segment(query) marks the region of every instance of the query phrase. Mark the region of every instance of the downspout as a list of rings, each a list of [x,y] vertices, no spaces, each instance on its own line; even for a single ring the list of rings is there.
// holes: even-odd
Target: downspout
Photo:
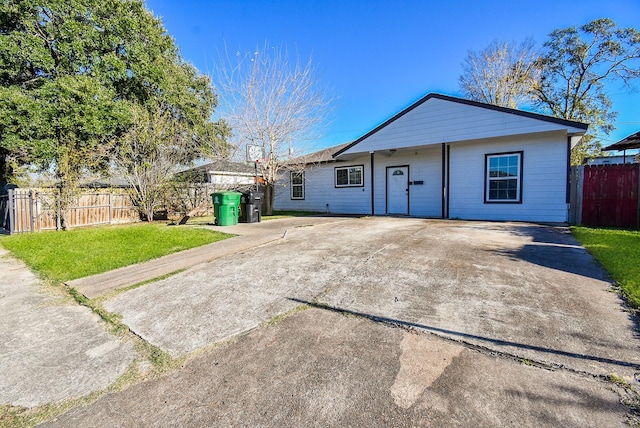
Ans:
[[[441,218],[444,219],[446,218],[446,194],[447,190],[446,181],[446,147],[445,143],[441,143],[441,156],[442,160],[441,175],[442,190],[441,211]]]
[[[374,216],[375,214],[375,202],[374,200],[375,196],[374,187],[375,189],[374,182],[374,151],[370,151],[370,160],[371,168],[370,166],[371,174],[370,180],[371,184],[371,215]]]
[[[571,187],[570,182],[571,158],[571,136],[568,136],[567,139],[566,174],[566,191],[565,189],[566,197],[566,203],[569,204],[570,202],[570,191]]]
[[[446,213],[446,218],[450,218],[450,164],[451,166],[450,159],[450,145],[447,145],[446,148],[446,210],[445,215]]]

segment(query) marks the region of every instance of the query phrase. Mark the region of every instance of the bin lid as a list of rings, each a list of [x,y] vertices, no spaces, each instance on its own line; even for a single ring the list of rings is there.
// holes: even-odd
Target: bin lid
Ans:
[[[226,192],[220,192],[212,193],[211,195],[213,199],[213,204],[226,205],[238,205],[240,201],[241,193],[237,192],[228,191]]]
[[[262,192],[256,191],[249,191],[242,194],[241,202],[244,203],[249,203],[253,204],[257,200],[261,200],[264,195]]]

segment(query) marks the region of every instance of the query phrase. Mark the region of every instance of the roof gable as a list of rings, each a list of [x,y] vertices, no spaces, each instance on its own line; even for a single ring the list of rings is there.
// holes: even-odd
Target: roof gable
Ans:
[[[529,133],[562,130],[567,130],[568,134],[581,135],[586,132],[587,124],[504,107],[438,94],[430,93],[367,133],[336,153],[334,157],[346,153],[366,152],[390,148],[420,146],[445,142],[451,142]]]

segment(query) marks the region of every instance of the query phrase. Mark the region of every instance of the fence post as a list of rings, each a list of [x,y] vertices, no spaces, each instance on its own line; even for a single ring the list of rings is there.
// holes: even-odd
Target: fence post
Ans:
[[[110,190],[108,194],[108,201],[109,205],[108,212],[108,218],[109,224],[112,224],[112,217],[113,205],[112,190]]]
[[[581,225],[583,189],[584,171],[584,166],[573,166],[570,170],[570,192],[569,215],[569,223],[575,225]]]
[[[576,211],[576,225],[582,225],[583,198],[584,186],[584,166],[579,166],[577,172],[577,188],[576,192],[577,196]]]
[[[9,234],[13,234],[15,231],[15,190],[11,189],[8,189],[8,199],[9,221]]]
[[[55,192],[53,192],[54,200],[55,198],[56,210],[56,231],[60,231],[61,229],[61,201],[60,194]]]
[[[32,232],[34,232],[34,212],[33,195],[33,191],[29,190],[29,210],[30,230]]]

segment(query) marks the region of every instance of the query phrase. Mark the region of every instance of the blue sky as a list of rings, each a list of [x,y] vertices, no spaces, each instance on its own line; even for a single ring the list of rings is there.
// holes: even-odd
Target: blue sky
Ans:
[[[319,148],[354,140],[431,91],[459,97],[458,79],[462,71],[461,65],[470,50],[481,50],[496,39],[519,43],[527,37],[532,37],[539,47],[554,29],[580,25],[601,17],[611,18],[621,27],[640,27],[640,0],[592,0],[570,1],[554,0],[506,1],[498,0],[454,1],[440,0],[370,1],[348,0],[309,1],[207,0],[146,0],[147,7],[162,19],[167,30],[175,38],[183,57],[203,72],[210,73],[220,50],[226,45],[231,50],[249,51],[267,41],[272,45],[288,47],[289,51],[297,51],[302,60],[311,56],[320,73],[322,83],[330,87],[337,98],[334,104],[333,120],[327,125],[324,138],[318,143]],[[607,88],[615,109],[619,114],[615,130],[603,144],[608,145],[640,130],[640,91],[630,93],[618,83]]]

